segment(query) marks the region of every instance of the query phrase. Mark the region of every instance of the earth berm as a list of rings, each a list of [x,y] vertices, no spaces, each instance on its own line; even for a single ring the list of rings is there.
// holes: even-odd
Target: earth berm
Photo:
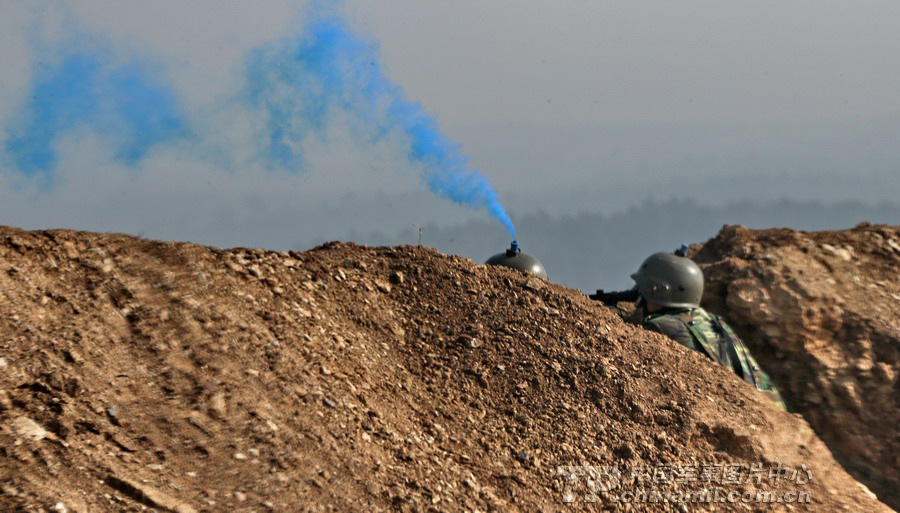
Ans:
[[[835,461],[829,450],[800,415],[784,413],[728,371],[661,336],[624,323],[617,314],[575,291],[507,269],[492,268],[418,247],[373,248],[335,242],[305,253],[279,253],[253,249],[224,250],[183,243],[157,242],[121,235],[0,229],[0,511],[114,512],[157,510],[183,513],[206,511],[566,511],[584,508],[619,511],[891,511]],[[728,496],[722,503],[643,503],[635,499],[653,489],[673,495],[716,489]],[[558,469],[580,465],[614,467],[593,500],[584,475],[568,482]],[[756,491],[783,498],[809,497],[810,503],[759,503]]]

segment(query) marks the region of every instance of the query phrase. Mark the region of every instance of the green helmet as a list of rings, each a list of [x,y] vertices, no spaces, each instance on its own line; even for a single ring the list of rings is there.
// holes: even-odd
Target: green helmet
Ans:
[[[660,252],[652,255],[645,260],[637,272],[631,275],[641,295],[647,300],[666,307],[695,307],[699,306],[703,290],[704,281],[702,272],[698,265],[689,258],[669,253]]]
[[[547,273],[542,263],[534,257],[525,253],[522,253],[517,241],[513,241],[510,248],[503,253],[497,254],[488,259],[485,263],[486,265],[501,266],[519,270],[525,272],[529,272],[541,278],[547,279]]]

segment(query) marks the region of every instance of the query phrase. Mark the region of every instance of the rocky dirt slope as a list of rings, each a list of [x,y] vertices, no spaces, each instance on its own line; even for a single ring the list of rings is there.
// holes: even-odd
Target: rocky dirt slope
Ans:
[[[780,386],[792,410],[800,412],[848,470],[897,510],[900,504],[900,346],[900,227],[861,225],[852,230],[808,233],[784,229],[755,231],[729,226],[695,253],[708,280],[704,302],[729,319]]]
[[[184,513],[204,511],[562,511],[566,480],[558,475],[558,466],[607,465],[622,470],[618,489],[596,497],[602,508],[621,511],[890,511],[841,468],[801,416],[782,412],[731,373],[663,337],[625,324],[611,311],[575,292],[507,269],[489,268],[423,248],[372,248],[334,243],[306,253],[278,253],[249,249],[222,250],[200,246],[67,231],[30,232],[0,228],[0,510],[92,512],[157,510]],[[619,492],[653,487],[667,492],[716,488],[738,492],[799,490],[810,493],[810,505],[741,503],[633,504],[613,501]],[[744,479],[751,469],[809,469],[801,486],[779,474]],[[680,476],[655,485],[644,474],[648,467],[683,470]],[[589,498],[584,478],[568,491],[577,504]],[[703,468],[707,479],[684,470]]]

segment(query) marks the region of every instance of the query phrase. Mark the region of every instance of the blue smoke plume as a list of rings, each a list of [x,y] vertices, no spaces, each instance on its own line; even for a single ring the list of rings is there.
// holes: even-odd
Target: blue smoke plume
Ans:
[[[337,12],[335,1],[313,1],[307,22],[301,34],[280,44],[259,49],[252,54],[247,69],[248,99],[252,107],[262,112],[267,120],[263,155],[270,165],[293,171],[303,168],[303,143],[311,136],[324,137],[334,117],[348,112],[358,123],[357,130],[368,134],[374,140],[399,133],[407,140],[409,161],[423,169],[423,180],[431,190],[440,196],[474,209],[485,209],[515,236],[513,224],[486,178],[470,167],[460,145],[449,140],[439,130],[435,118],[427,114],[420,104],[409,100],[404,90],[386,77],[379,63],[377,44],[355,36]]]
[[[114,160],[129,166],[136,166],[154,146],[186,137],[190,133],[174,92],[156,81],[151,66],[138,61],[122,65],[108,64],[112,60],[100,49],[84,51],[67,51],[37,59],[41,63],[35,72],[27,99],[10,121],[4,149],[20,172],[30,177],[41,176],[49,185],[58,162],[57,143],[62,136],[77,130],[87,129],[101,136],[114,150]]]

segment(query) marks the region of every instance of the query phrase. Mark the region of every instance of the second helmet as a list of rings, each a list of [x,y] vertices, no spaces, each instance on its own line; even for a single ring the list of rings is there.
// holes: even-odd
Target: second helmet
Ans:
[[[636,284],[639,291],[646,300],[667,307],[698,307],[702,296],[704,282],[702,272],[697,264],[689,258],[661,252],[652,255],[644,261],[637,272],[631,275]]]

